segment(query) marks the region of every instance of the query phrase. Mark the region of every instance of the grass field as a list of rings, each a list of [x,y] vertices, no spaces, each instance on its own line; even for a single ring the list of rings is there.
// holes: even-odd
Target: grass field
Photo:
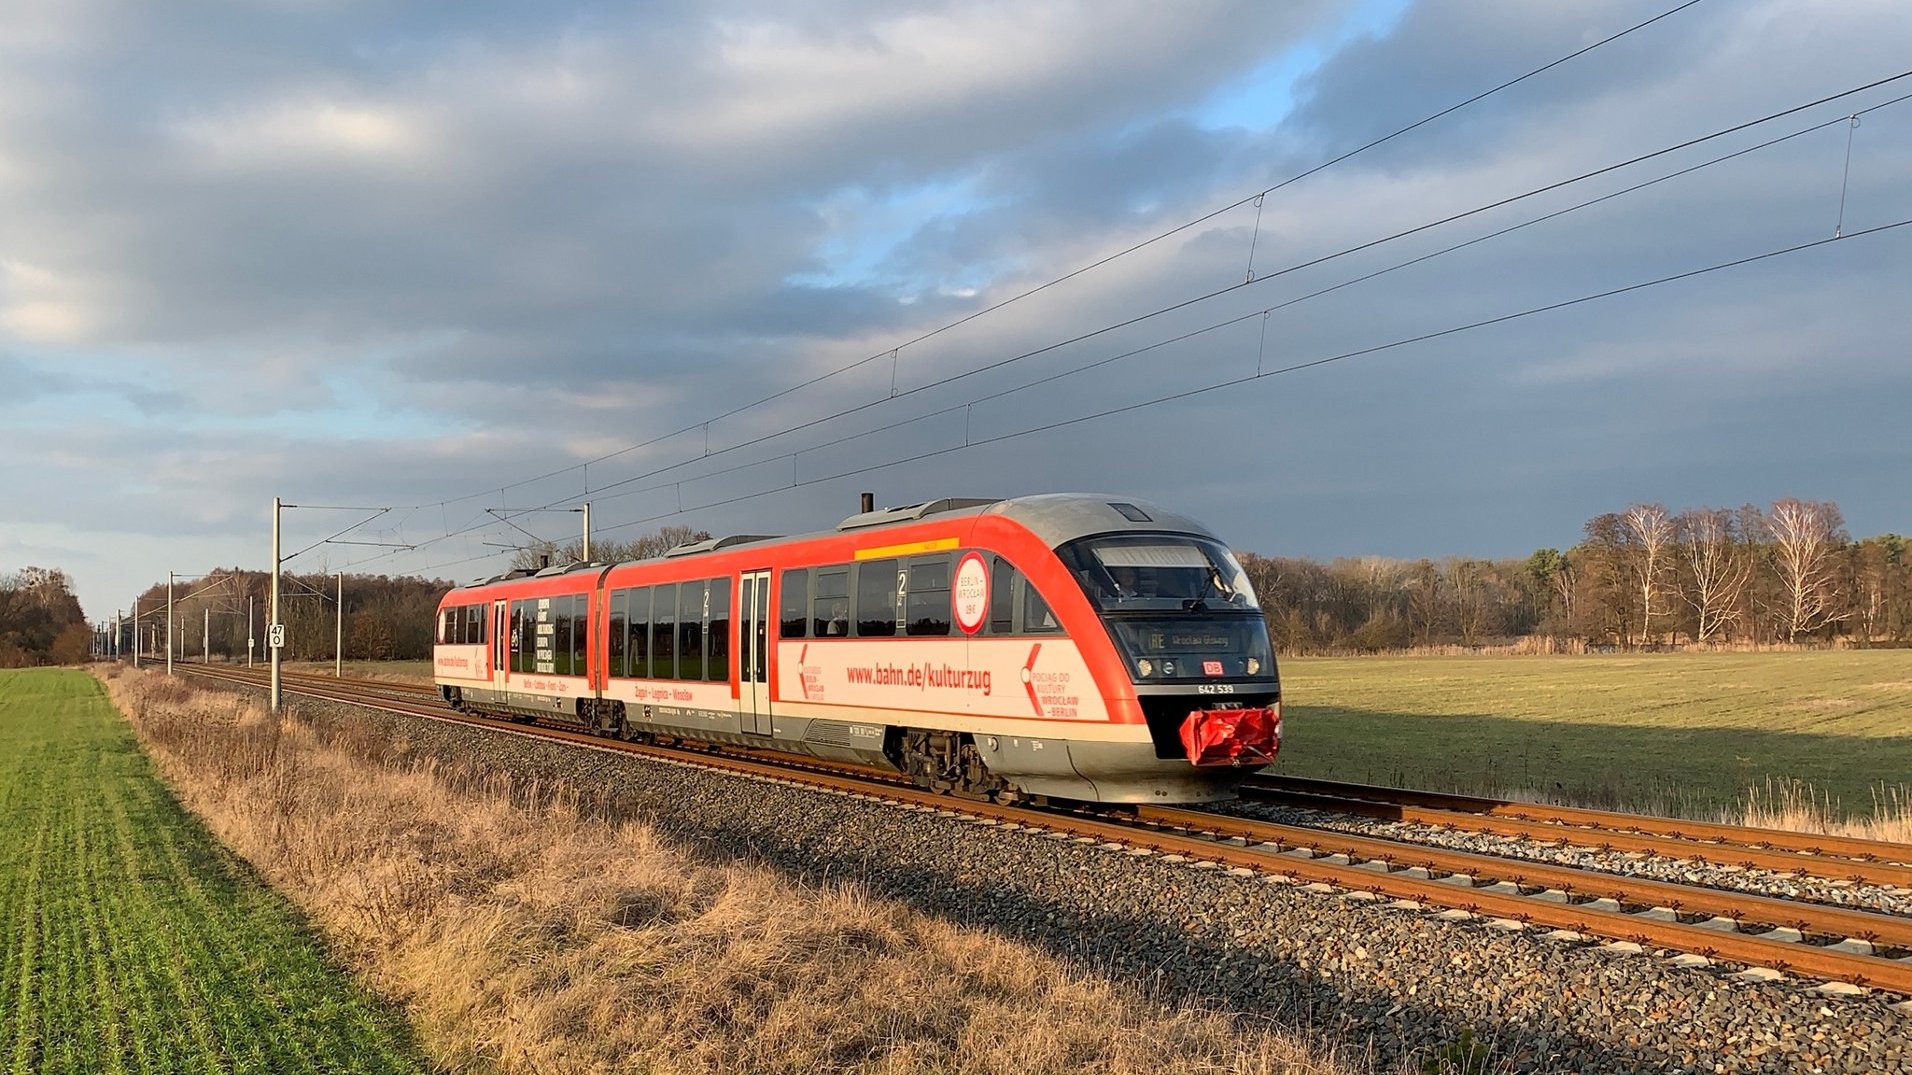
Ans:
[[[161,783],[96,681],[83,671],[0,671],[0,1070],[12,1075],[94,1072],[406,1072],[427,1070],[400,1018],[333,967],[291,906],[254,877],[183,811]]]
[[[1739,810],[1748,789],[1793,779],[1806,781],[1845,815],[1870,815],[1881,784],[1903,796],[1912,779],[1912,650],[1566,656],[1283,658],[1285,734],[1280,770],[1310,776],[1483,793],[1526,791],[1588,805],[1640,808],[1700,817]]]

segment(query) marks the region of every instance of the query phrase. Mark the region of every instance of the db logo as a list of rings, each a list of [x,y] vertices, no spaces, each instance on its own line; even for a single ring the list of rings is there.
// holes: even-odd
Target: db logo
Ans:
[[[1211,676],[1220,676],[1224,674],[1223,662],[1216,660],[1204,660],[1202,666],[1205,674]]]

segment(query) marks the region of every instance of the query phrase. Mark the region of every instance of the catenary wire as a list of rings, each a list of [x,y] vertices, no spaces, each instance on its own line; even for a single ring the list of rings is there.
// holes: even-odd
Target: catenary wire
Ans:
[[[1258,309],[1173,336],[942,408],[806,446],[781,454],[704,472],[678,480],[602,496],[594,493],[594,503],[678,486],[687,481],[701,481],[797,457],[956,412],[1179,343],[1239,324],[1535,225],[1766,149],[1847,121],[1843,116],[1801,128],[1758,144],[1744,148],[1520,222]],[[1910,94],[1876,105],[1874,109],[1912,99]],[[939,385],[968,376],[965,372],[945,379]],[[936,386],[927,384],[912,392]]]
[[[1051,352],[1297,272],[1557,190],[1727,136],[1860,93],[1912,77],[1911,69],[1589,171],[1295,264],[1064,339],[914,387],[896,395],[874,399],[712,452],[615,481],[581,494],[568,495],[527,511],[544,510],[595,496],[710,459],[849,416],[901,399]],[[481,523],[417,542],[419,548],[485,528]],[[1906,100],[1901,97],[1865,108],[1862,113]],[[1806,129],[1811,130],[1828,125],[1823,123]]]
[[[1332,167],[1648,27],[1697,5],[1702,0],[1685,0],[1675,6],[1363,144],[1262,189],[1029,288],[870,355],[681,428],[608,453],[503,486],[422,506],[444,506],[543,481],[680,436],[748,411],[914,346],[1141,250]]]
[[[1652,288],[1860,238],[1874,236],[1912,225],[1912,217],[1848,233],[1842,236],[1817,239],[1551,303],[1260,372],[989,437],[823,475],[616,524],[598,532],[609,533],[695,511],[730,505],[793,490],[1069,427],[1232,388],[1278,376],[1333,364]],[[427,566],[419,571],[434,571],[496,556],[487,554]]]

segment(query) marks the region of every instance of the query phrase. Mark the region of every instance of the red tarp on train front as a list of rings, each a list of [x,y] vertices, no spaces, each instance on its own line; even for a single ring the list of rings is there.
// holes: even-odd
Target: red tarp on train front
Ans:
[[[1180,737],[1190,761],[1197,766],[1233,765],[1260,765],[1273,761],[1279,747],[1280,718],[1278,709],[1262,708],[1199,710],[1190,713],[1181,726]]]

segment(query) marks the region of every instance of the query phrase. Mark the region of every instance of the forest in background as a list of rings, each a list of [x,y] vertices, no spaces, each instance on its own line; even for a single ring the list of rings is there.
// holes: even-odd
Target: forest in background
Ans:
[[[1450,648],[1545,652],[1784,645],[1912,645],[1912,566],[1905,537],[1890,534],[1853,540],[1835,502],[1782,499],[1764,507],[1667,509],[1647,502],[1589,519],[1577,544],[1513,559],[1357,557],[1330,561],[1241,553],[1280,652],[1294,654],[1371,653]],[[289,660],[330,660],[341,626],[344,658],[358,660],[429,658],[436,603],[452,583],[436,579],[345,574],[341,620],[338,575],[288,573],[281,590]],[[263,659],[269,577],[266,572],[227,568],[174,585],[173,640],[176,654],[244,660],[249,637]],[[84,660],[93,635],[62,571],[29,567],[0,579],[0,667]],[[594,542],[593,557],[604,562],[643,559],[709,534],[678,525],[623,543]],[[144,653],[165,655],[166,584],[158,581],[139,597],[139,643]],[[511,566],[525,569],[578,559],[575,543],[520,550]],[[135,644],[130,608],[121,628],[122,649]]]
[[[1581,542],[1565,550],[1543,547],[1522,560],[1345,558],[1329,562],[1245,554],[1241,557],[1268,616],[1276,648],[1285,653],[1369,653],[1447,647],[1558,651],[1812,644],[1898,645],[1912,643],[1912,570],[1905,537],[1894,534],[1851,540],[1836,502],[1782,499],[1767,507],[1695,508],[1673,513],[1660,504],[1638,504],[1587,521]]]
[[[87,657],[94,635],[62,570],[28,566],[15,573],[0,575],[0,668],[54,663],[64,664],[80,662]]]

